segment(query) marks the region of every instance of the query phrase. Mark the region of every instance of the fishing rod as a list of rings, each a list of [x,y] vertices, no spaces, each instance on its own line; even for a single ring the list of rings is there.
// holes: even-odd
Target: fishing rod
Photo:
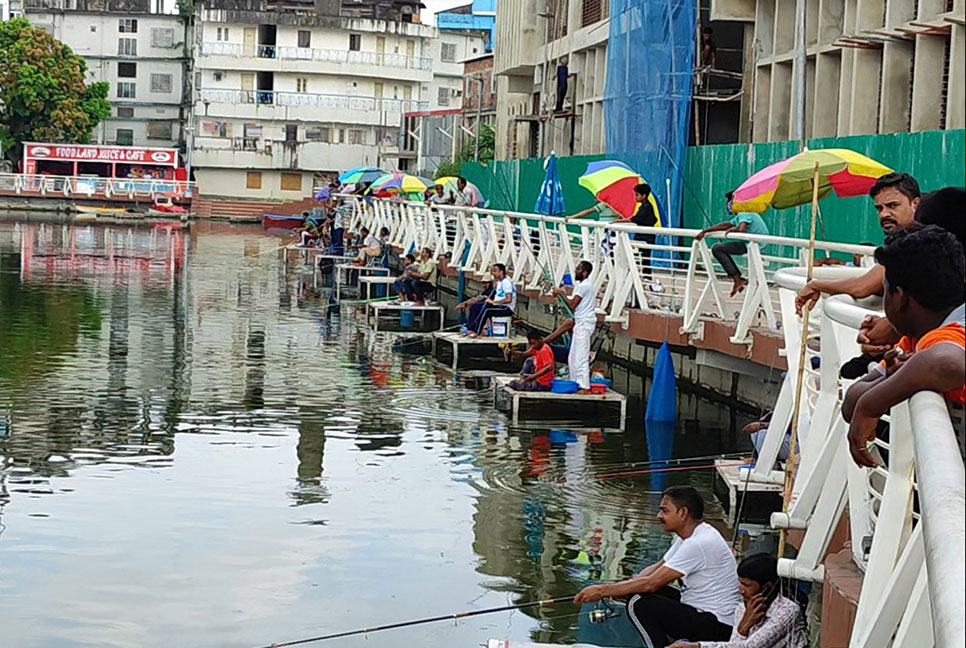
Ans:
[[[281,648],[365,634],[381,631],[431,623],[448,620],[453,620],[492,613],[548,606],[563,603],[573,603],[573,596],[568,596],[551,599],[484,609],[467,611],[394,623],[385,625],[340,632],[331,634],[285,642],[273,643],[260,648]]]
[[[647,466],[659,464],[679,464],[683,462],[702,461],[721,459],[729,459],[740,458],[748,453],[739,452],[728,453],[712,454],[697,456],[693,456],[660,460],[652,460],[636,462],[627,462],[610,465],[612,467],[630,467]]]
[[[663,473],[714,468],[716,464],[704,464],[706,465],[688,466],[682,466],[641,470],[607,473],[594,475],[594,478],[601,479],[617,477],[643,475],[648,474]]]

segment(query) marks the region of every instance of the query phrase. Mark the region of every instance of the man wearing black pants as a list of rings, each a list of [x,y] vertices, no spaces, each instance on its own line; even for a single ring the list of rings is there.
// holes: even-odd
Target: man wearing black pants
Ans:
[[[647,183],[640,183],[635,188],[635,202],[639,205],[630,222],[642,227],[653,227],[659,223],[658,218],[650,201],[651,189]],[[652,248],[646,247],[641,250],[642,275],[651,277],[651,262]],[[654,245],[656,238],[656,234],[635,233],[634,240],[643,242],[649,245]]]
[[[606,597],[631,597],[628,603],[628,616],[649,647],[662,648],[679,639],[694,641],[728,641],[731,635],[735,608],[740,600],[736,562],[729,546],[715,529],[703,521],[703,499],[692,487],[675,486],[665,490],[657,517],[665,531],[672,532],[678,537],[661,560],[645,569],[632,579],[612,584],[587,586],[575,598],[576,603],[592,603]],[[667,586],[679,578],[682,583],[680,595]]]

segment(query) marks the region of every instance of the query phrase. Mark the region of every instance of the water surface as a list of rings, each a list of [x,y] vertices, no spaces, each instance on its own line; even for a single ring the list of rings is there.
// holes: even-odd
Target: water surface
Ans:
[[[671,483],[692,483],[709,492],[709,470],[607,477],[652,457],[708,455],[733,448],[734,415],[718,406],[682,396],[680,428],[642,430],[640,400],[631,403],[628,430],[515,428],[495,409],[484,381],[455,376],[427,359],[392,352],[393,335],[374,335],[360,320],[316,297],[309,275],[280,265],[277,240],[252,227],[197,222],[190,230],[12,220],[0,221],[0,629],[3,646],[251,646],[414,618],[568,595],[599,578],[620,579],[659,557],[669,543],[653,517],[661,488]],[[493,638],[562,642],[601,640],[571,605],[533,611],[495,614],[316,645],[471,647]],[[640,378],[614,370],[616,387],[637,396],[645,387]]]

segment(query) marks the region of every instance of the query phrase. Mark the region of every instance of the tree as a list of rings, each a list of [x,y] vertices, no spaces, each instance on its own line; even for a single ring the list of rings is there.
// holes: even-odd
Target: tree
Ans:
[[[434,175],[435,178],[460,175],[460,167],[463,162],[472,162],[476,156],[476,137],[468,140],[454,158],[441,161]],[[495,155],[495,131],[489,124],[481,124],[480,132],[479,162],[485,163],[493,160]]]
[[[8,158],[17,165],[22,155],[22,142],[29,141],[72,143],[87,143],[95,126],[110,114],[111,106],[107,99],[109,84],[105,82],[85,83],[86,63],[67,46],[55,39],[44,30],[33,26],[25,18],[16,18],[0,25],[0,145]]]

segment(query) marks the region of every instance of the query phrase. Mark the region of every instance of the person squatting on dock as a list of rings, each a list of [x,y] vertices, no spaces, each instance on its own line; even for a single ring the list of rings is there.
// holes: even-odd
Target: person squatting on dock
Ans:
[[[841,411],[850,425],[848,436],[852,458],[858,466],[874,467],[878,464],[868,445],[875,440],[879,419],[893,407],[921,391],[937,391],[945,397],[961,451],[964,455],[963,413],[966,398],[966,263],[961,245],[954,235],[934,225],[910,227],[892,234],[875,253],[875,259],[884,269],[883,288],[885,317],[902,337],[867,377],[849,387]]]
[[[517,301],[517,293],[512,279],[507,276],[505,264],[500,263],[492,265],[491,272],[494,283],[494,295],[485,299],[484,306],[480,312],[477,327],[469,330],[468,335],[473,338],[482,334],[492,317],[513,317]]]
[[[547,392],[551,390],[551,385],[554,375],[555,363],[553,351],[549,345],[545,344],[543,337],[536,330],[532,330],[526,335],[530,348],[524,352],[509,349],[508,354],[515,357],[526,357],[521,372],[521,378],[512,381],[507,385],[512,389],[518,391],[541,392]]]
[[[777,559],[766,553],[757,553],[746,557],[737,567],[739,590],[742,600],[735,611],[732,633],[729,641],[677,641],[669,648],[807,648],[807,636],[801,608],[798,602],[781,594],[782,584],[777,572]]]
[[[730,640],[733,633],[734,612],[741,600],[735,559],[730,547],[718,531],[703,520],[704,504],[700,494],[692,487],[676,486],[664,490],[657,518],[665,531],[675,534],[677,538],[661,560],[643,570],[633,578],[613,584],[590,585],[581,590],[574,599],[576,603],[593,603],[604,598],[630,597],[627,608],[628,615],[638,632],[656,648],[664,648],[674,641],[682,639],[701,642]],[[679,578],[683,584],[680,592],[668,586]]]
[[[563,299],[573,312],[574,321],[568,361],[570,380],[579,383],[579,393],[590,393],[590,363],[591,341],[597,323],[596,312],[596,285],[589,279],[594,267],[587,261],[582,261],[576,265],[574,276],[577,281],[572,294],[568,297],[561,288],[554,288],[553,293]]]

